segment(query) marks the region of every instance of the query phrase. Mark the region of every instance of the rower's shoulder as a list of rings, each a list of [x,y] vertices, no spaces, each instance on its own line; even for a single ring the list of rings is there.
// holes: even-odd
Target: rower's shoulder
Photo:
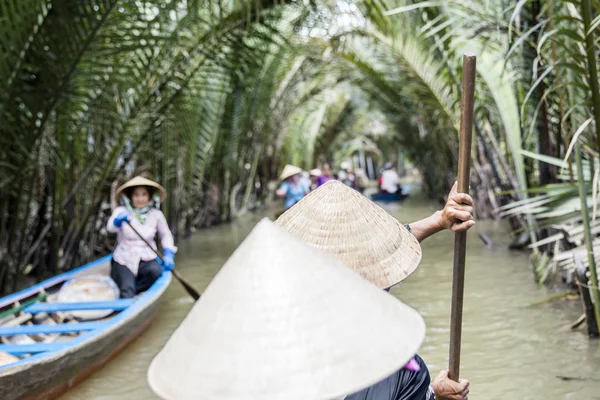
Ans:
[[[127,208],[124,206],[119,205],[114,209],[112,213],[113,215],[117,215],[123,212],[128,212]]]
[[[148,212],[152,215],[156,217],[160,217],[165,218],[163,212],[159,209],[154,207]]]

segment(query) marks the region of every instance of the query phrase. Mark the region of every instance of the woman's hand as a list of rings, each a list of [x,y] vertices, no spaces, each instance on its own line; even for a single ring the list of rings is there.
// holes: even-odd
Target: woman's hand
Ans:
[[[276,192],[275,192],[278,197],[282,198],[286,196],[287,192],[287,190],[283,189],[277,189]]]
[[[129,222],[130,221],[130,217],[128,213],[126,212],[122,212],[114,218],[113,223],[117,228],[121,228],[123,222],[127,221]]]
[[[443,229],[449,229],[455,232],[459,232],[466,231],[476,224],[473,218],[473,199],[467,194],[457,192],[457,185],[456,181],[450,192],[445,206],[440,215],[440,227]]]
[[[443,209],[424,219],[411,223],[410,227],[414,235],[420,243],[428,237],[445,229],[449,229],[455,232],[460,232],[465,231],[475,225],[472,214],[473,212],[473,199],[467,194],[457,192],[457,183],[455,183],[452,188],[448,196],[448,199]]]
[[[164,249],[163,254],[163,263],[162,267],[164,271],[169,271],[173,270],[174,266],[174,255],[175,253],[170,249]]]
[[[460,379],[459,382],[455,382],[448,377],[448,370],[442,370],[431,383],[431,384],[436,396],[436,400],[468,400],[469,389],[470,383],[464,379]]]

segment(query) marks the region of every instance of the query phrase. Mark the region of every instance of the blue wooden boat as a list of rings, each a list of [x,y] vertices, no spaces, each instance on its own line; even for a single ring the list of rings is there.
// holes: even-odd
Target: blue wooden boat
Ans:
[[[30,319],[26,323],[14,326],[0,326],[0,338],[27,335],[34,338],[47,335],[60,336],[61,340],[50,342],[38,341],[28,344],[0,344],[0,352],[13,361],[0,366],[0,399],[6,400],[17,399],[52,399],[59,396],[89,376],[143,332],[150,324],[157,310],[160,300],[171,280],[171,272],[166,272],[145,292],[133,299],[71,303],[43,302],[39,300],[44,298],[47,294],[56,293],[64,283],[73,278],[99,274],[110,276],[110,255],[32,286],[26,289],[0,299],[0,312],[8,310],[18,310],[17,314],[26,318],[44,313],[49,314],[79,310],[114,310],[107,317],[93,321],[46,324],[37,324]]]
[[[373,201],[388,202],[394,202],[401,201],[408,197],[410,193],[410,189],[411,189],[409,185],[400,185],[401,189],[400,192],[394,193],[382,193],[380,192],[370,195],[370,199]]]
[[[403,200],[407,197],[408,197],[408,194],[400,194],[396,193],[392,194],[388,193],[378,193],[370,195],[370,199],[373,201],[388,202],[395,202]]]

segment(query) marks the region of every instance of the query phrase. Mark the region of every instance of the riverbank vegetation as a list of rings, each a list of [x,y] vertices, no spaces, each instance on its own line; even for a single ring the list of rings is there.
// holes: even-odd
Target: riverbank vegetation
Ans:
[[[37,279],[73,267],[113,248],[104,228],[115,187],[127,177],[142,172],[162,183],[170,194],[163,207],[175,234],[181,237],[200,227],[231,219],[262,204],[272,194],[268,186],[286,162],[309,169],[327,160],[335,166],[362,151],[379,165],[400,155],[420,170],[426,194],[442,197],[455,178],[460,105],[461,55],[468,50],[478,55],[472,183],[479,218],[508,218],[518,239],[514,246],[533,244],[538,281],[574,269],[573,254],[586,250],[580,190],[587,194],[590,213],[589,246],[600,246],[595,238],[600,229],[596,217],[600,143],[600,99],[597,74],[597,33],[600,22],[600,5],[589,1],[412,1],[372,0],[364,1],[120,0],[4,0],[0,9],[0,289],[11,292],[25,275]],[[581,174],[573,161],[577,151],[583,155]],[[576,185],[581,176],[586,187]]]

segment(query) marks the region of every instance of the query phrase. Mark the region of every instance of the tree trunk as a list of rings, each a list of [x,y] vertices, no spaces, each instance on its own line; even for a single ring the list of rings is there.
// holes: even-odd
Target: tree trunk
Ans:
[[[552,140],[548,118],[548,112],[545,100],[545,82],[542,80],[536,89],[536,99],[539,105],[539,110],[535,122],[538,135],[538,153],[554,157],[556,154]],[[542,161],[538,161],[538,166],[540,173],[540,185],[545,185],[556,182],[556,167]],[[540,0],[536,0],[532,3],[531,12],[531,26],[534,26],[540,22],[538,21],[541,4]],[[539,39],[539,31],[535,31],[532,35],[533,43],[537,43]],[[530,48],[536,58],[538,56],[536,48]],[[542,71],[543,67],[540,61],[538,71]]]

